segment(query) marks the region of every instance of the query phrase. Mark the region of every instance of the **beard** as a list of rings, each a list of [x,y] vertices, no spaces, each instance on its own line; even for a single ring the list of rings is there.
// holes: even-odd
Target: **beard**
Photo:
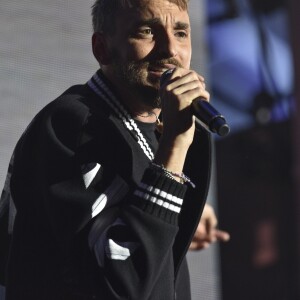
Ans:
[[[150,60],[152,61],[144,60],[136,61],[132,61],[124,63],[116,59],[113,64],[115,76],[119,79],[120,82],[130,90],[130,92],[139,97],[145,106],[152,108],[161,108],[161,101],[159,95],[160,82],[160,78],[154,77],[149,76],[148,70],[152,68],[164,68],[165,64],[172,64],[179,67],[182,67],[180,63],[174,58],[168,58],[170,59]]]

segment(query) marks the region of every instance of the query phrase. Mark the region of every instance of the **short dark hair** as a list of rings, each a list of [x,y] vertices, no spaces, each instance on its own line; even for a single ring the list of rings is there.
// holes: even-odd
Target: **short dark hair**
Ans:
[[[92,8],[92,20],[93,28],[94,32],[102,32],[108,34],[112,34],[114,27],[116,14],[118,10],[124,8],[139,7],[146,4],[150,0],[96,0]],[[188,10],[188,4],[189,0],[165,0],[177,5],[183,10]]]

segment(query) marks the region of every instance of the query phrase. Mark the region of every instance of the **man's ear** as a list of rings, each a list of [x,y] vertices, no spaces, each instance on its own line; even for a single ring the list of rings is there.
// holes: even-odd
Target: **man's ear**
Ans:
[[[104,35],[104,34],[99,32],[95,32],[92,37],[92,45],[93,53],[100,65],[105,65],[110,64],[111,60],[111,54],[108,47],[107,43],[107,39]]]

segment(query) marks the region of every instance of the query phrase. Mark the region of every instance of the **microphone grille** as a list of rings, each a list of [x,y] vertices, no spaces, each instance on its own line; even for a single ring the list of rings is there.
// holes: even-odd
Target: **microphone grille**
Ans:
[[[169,76],[173,73],[174,69],[169,69],[164,72],[163,73],[161,76],[160,81],[160,85],[161,85],[167,80]]]

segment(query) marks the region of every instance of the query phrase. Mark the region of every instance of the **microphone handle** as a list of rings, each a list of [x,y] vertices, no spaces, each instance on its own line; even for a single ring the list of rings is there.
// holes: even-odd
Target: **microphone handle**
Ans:
[[[196,121],[200,122],[200,124],[208,130],[219,135],[220,136],[225,136],[229,134],[230,128],[225,119],[223,115],[216,110],[212,105],[203,98],[199,97],[194,100],[193,101],[191,106],[192,112],[195,116],[197,118]]]

